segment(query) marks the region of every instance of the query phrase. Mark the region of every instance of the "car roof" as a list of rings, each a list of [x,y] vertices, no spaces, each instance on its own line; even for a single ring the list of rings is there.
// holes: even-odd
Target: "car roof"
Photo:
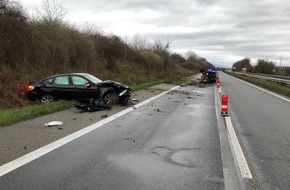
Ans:
[[[59,73],[61,74],[56,74],[46,77],[45,79],[54,77],[58,76],[73,75],[77,75],[81,76],[92,75],[88,73]]]
[[[51,78],[59,76],[64,76],[69,75],[69,76],[73,75],[77,75],[81,76],[92,75],[88,73],[61,73],[59,74],[55,74],[44,78],[37,81],[38,82],[44,81]]]
[[[61,74],[57,74],[49,76],[50,77],[58,76],[69,75],[82,75],[80,76],[91,75],[88,73],[59,73]]]

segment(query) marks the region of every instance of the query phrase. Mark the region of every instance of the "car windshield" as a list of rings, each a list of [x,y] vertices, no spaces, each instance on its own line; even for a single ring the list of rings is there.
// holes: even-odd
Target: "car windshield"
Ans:
[[[101,82],[103,81],[98,78],[92,75],[88,74],[87,74],[84,76],[92,82],[96,84]]]

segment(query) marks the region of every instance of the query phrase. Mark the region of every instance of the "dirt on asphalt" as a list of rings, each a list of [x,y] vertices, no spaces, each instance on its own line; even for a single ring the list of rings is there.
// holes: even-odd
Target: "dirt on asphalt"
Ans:
[[[122,106],[118,105],[114,105],[111,110],[105,110],[93,112],[82,112],[74,108],[43,116],[33,119],[25,121],[12,125],[5,127],[0,128],[0,166],[33,151],[57,140],[68,135],[84,128],[116,113],[127,108],[135,105]],[[143,90],[137,91],[132,93],[132,99],[140,100],[138,101],[141,102],[160,93],[170,89],[177,85],[167,84],[162,84]],[[49,127],[44,124],[52,121],[62,121],[64,125]]]

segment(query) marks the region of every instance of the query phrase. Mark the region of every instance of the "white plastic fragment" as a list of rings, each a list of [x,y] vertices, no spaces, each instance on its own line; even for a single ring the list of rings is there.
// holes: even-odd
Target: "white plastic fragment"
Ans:
[[[49,127],[54,126],[59,126],[63,125],[63,122],[61,121],[52,121],[48,123],[45,123],[45,126]]]

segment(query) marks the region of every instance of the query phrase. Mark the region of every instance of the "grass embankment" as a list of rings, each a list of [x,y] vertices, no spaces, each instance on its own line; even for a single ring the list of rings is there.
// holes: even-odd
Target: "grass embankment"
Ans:
[[[235,77],[248,82],[266,89],[282,95],[290,98],[290,88],[286,86],[279,83],[275,82],[268,81],[256,78],[249,77],[241,74],[237,74],[228,72],[226,73]]]
[[[29,119],[36,118],[36,117],[63,110],[73,107],[74,104],[75,106],[75,101],[58,101],[48,104],[43,104],[31,105],[26,107],[16,108],[4,109],[0,110],[0,127],[1,127],[13,124],[22,121]]]
[[[66,109],[71,108],[77,103],[74,101],[58,101],[48,104],[40,104],[32,105],[25,107],[24,107],[5,109],[0,110],[0,127],[6,126],[9,125],[26,120],[34,118],[41,116],[59,111],[65,110]],[[172,82],[172,79],[158,79],[160,80],[156,80],[143,83],[135,85],[132,85],[131,88],[133,91],[137,91],[143,89],[145,89],[152,86],[164,83],[168,83]],[[181,78],[177,78],[173,80],[178,82]]]
[[[168,82],[167,81],[166,79],[161,79],[159,80],[151,81],[139,84],[133,85],[131,87],[132,91],[137,91],[143,89],[145,89],[149,87],[164,83]]]

